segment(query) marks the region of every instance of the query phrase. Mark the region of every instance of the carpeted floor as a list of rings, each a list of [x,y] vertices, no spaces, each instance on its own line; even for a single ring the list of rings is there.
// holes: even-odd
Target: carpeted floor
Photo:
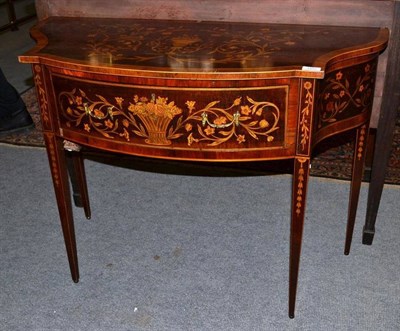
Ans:
[[[317,152],[313,159],[311,172],[311,176],[334,178],[348,181],[351,177],[351,170],[353,150],[353,135],[350,131],[349,134],[341,138],[341,141],[335,140],[322,142],[317,148]],[[44,146],[41,130],[40,116],[35,91],[33,88],[23,94],[23,98],[34,120],[36,128],[28,133],[14,134],[0,138],[0,142],[18,145],[40,147]],[[386,171],[386,183],[400,185],[400,117],[398,117],[396,125],[392,147],[392,152],[390,157],[388,169]],[[229,165],[235,168],[240,167],[241,169],[246,168],[253,171],[265,171],[265,166],[261,163],[251,163],[235,165]],[[272,170],[281,169],[290,169],[290,164],[285,163],[272,166]]]
[[[86,164],[89,193],[92,207],[92,220],[85,220],[82,209],[73,207],[81,276],[79,284],[71,282],[46,154],[43,148],[31,148],[1,144],[0,149],[0,208],[2,212],[0,227],[0,331],[303,331],[397,331],[400,324],[400,241],[399,212],[400,186],[386,185],[381,202],[379,222],[373,246],[361,245],[361,236],[366,207],[367,184],[363,184],[352,249],[349,256],[343,256],[347,200],[349,193],[349,182],[314,177],[310,180],[295,320],[287,317],[291,179],[290,175],[222,177],[175,175],[113,167],[89,160]]]

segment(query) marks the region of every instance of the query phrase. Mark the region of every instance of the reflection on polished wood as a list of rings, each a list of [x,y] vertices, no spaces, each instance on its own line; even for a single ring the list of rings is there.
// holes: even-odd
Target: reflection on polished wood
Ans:
[[[31,32],[38,45],[19,59],[23,62],[32,63],[52,176],[73,280],[78,282],[79,274],[69,188],[66,184],[68,176],[63,147],[64,140],[93,149],[154,158],[222,162],[291,159],[294,165],[293,179],[290,248],[289,316],[294,317],[296,295],[310,159],[314,146],[323,139],[351,129],[357,129],[357,143],[355,148],[345,252],[349,253],[356,212],[375,84],[378,56],[386,47],[388,36],[387,29],[243,23],[79,18],[53,18],[41,21]],[[82,193],[86,216],[91,217],[81,154],[74,150],[73,163]]]

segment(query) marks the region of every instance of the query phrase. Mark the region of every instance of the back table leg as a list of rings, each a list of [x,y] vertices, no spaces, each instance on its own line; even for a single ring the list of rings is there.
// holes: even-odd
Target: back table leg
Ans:
[[[66,155],[68,170],[70,178],[73,191],[74,202],[77,207],[83,207],[86,218],[89,219],[91,218],[91,212],[86,178],[84,165],[84,161],[83,156],[81,151],[73,151],[69,150],[71,151],[66,151]]]
[[[345,256],[349,254],[352,240],[355,222],[360,190],[362,181],[363,173],[363,168],[365,160],[367,143],[366,145],[368,134],[369,126],[365,124],[361,127],[357,129],[357,133],[354,151],[352,171],[352,175],[350,193],[348,213],[348,221],[347,225],[345,247],[344,252]]]

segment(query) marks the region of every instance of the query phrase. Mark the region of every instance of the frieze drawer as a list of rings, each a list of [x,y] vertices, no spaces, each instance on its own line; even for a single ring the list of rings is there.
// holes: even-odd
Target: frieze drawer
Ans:
[[[210,88],[149,86],[145,85],[111,83],[73,78],[54,74],[52,78],[55,92],[60,132],[63,137],[84,144],[87,139],[94,141],[107,141],[111,149],[118,150],[120,145],[129,145],[133,147],[160,149],[188,150],[205,152],[209,151],[238,152],[280,150],[288,152],[294,150],[293,128],[295,123],[288,122],[289,84],[250,87],[226,88],[222,87]]]

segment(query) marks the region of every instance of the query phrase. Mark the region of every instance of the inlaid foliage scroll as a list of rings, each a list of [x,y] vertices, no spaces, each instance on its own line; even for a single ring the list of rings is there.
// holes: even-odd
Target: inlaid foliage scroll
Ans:
[[[219,89],[203,91],[186,89],[119,88],[114,90],[101,85],[93,85],[81,82],[74,88],[67,88],[58,92],[58,103],[62,114],[61,125],[67,129],[108,139],[147,145],[168,146],[172,144],[188,148],[209,148],[222,147],[226,148],[265,147],[283,146],[285,135],[285,124],[288,88],[284,86],[243,90]]]
[[[373,61],[348,68],[342,69],[329,73],[324,81],[324,85],[320,88],[318,103],[318,114],[317,130],[342,120],[370,111],[372,107],[375,82],[376,68],[376,62]]]

